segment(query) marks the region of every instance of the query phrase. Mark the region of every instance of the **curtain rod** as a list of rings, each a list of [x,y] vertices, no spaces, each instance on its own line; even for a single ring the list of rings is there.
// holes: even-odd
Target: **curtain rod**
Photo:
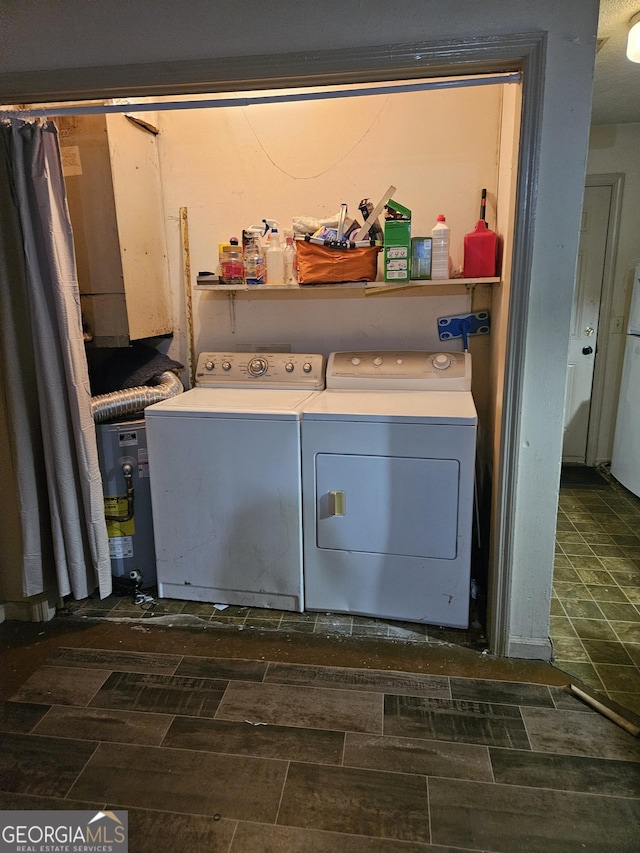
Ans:
[[[386,85],[363,89],[343,89],[331,91],[305,92],[248,97],[141,103],[127,103],[61,107],[0,112],[0,118],[41,118],[68,115],[76,115],[195,109],[229,107],[246,107],[254,105],[330,99],[360,96],[381,95],[439,89],[446,89],[509,83],[520,83],[521,73],[510,73],[481,77],[426,81],[415,83]]]

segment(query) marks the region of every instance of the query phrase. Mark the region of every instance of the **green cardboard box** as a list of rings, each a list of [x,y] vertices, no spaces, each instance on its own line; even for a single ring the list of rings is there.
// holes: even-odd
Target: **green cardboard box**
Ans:
[[[390,199],[386,206],[387,216],[384,226],[384,281],[396,283],[410,281],[411,231],[411,210]]]

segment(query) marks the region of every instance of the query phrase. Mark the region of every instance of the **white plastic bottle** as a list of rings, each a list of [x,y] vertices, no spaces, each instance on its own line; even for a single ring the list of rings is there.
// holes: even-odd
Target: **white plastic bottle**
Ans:
[[[446,219],[444,215],[440,214],[437,218],[437,222],[432,231],[431,266],[431,280],[441,280],[449,278],[449,254],[450,230],[446,223]]]
[[[266,272],[267,284],[272,285],[280,285],[285,283],[284,272],[284,251],[280,244],[279,231],[275,227],[271,229],[269,246],[266,252]]]
[[[293,237],[287,236],[285,240],[284,259],[284,283],[288,285],[293,285],[297,284],[297,261],[296,250]]]

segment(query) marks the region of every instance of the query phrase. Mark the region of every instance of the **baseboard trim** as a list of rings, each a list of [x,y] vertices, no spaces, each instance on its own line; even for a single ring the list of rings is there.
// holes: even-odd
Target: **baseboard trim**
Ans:
[[[536,638],[511,637],[508,643],[508,652],[507,656],[510,658],[519,658],[531,660],[542,660],[547,662],[551,662],[553,655],[553,647],[550,639]]]
[[[59,601],[58,593],[50,592],[40,594],[21,601],[8,601],[0,602],[0,622],[10,620],[36,622],[46,622],[54,618]]]

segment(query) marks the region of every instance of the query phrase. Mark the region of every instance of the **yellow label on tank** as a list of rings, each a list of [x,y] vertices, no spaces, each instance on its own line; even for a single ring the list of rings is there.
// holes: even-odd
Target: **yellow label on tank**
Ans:
[[[108,517],[115,517],[119,516],[126,518],[128,507],[127,496],[108,496],[104,497],[105,515]],[[109,538],[117,537],[130,536],[135,535],[135,518],[133,517],[127,521],[114,521],[107,519],[107,530]]]

